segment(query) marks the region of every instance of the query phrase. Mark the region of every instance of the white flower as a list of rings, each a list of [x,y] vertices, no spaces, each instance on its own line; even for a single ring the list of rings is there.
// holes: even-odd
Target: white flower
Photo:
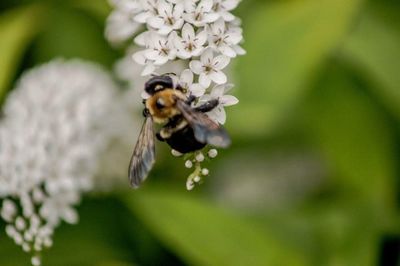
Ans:
[[[186,21],[192,24],[197,27],[201,27],[206,25],[207,23],[211,23],[216,21],[219,17],[220,15],[216,13],[212,10],[213,4],[213,0],[201,0],[197,5],[197,6],[194,4],[187,8],[186,12],[183,16],[185,20]]]
[[[142,70],[141,75],[142,76],[147,76],[153,73],[156,68],[155,64],[154,66],[154,61],[152,60],[147,59],[145,53],[147,52],[145,51],[138,51],[132,55],[132,59],[135,60],[133,61],[140,65],[144,65],[146,67]]]
[[[207,30],[202,30],[196,35],[194,29],[190,24],[186,23],[182,29],[182,37],[177,37],[174,39],[174,43],[178,51],[177,56],[183,59],[187,59],[193,57],[199,56],[205,48],[203,46],[207,40]]]
[[[112,6],[116,8],[110,15],[107,19],[105,33],[106,38],[112,43],[119,43],[124,41],[130,38],[137,32],[141,25],[133,19],[136,14],[141,10],[141,6],[137,1],[133,0],[121,0],[117,1],[111,1]]]
[[[205,91],[204,87],[197,83],[193,83],[194,76],[191,70],[189,69],[185,69],[181,74],[178,83],[181,88],[188,92],[189,92],[189,94],[194,96],[199,97],[203,95]]]
[[[144,56],[149,60],[153,61],[154,65],[158,66],[162,65],[166,63],[170,60],[174,60],[176,57],[176,49],[174,45],[174,38],[176,37],[176,33],[172,32],[168,37],[161,36],[157,34],[152,34],[151,39],[150,48],[144,51]]]
[[[173,4],[174,4],[182,5],[184,8],[184,10],[187,10],[191,8],[191,6],[195,5],[199,0],[166,0],[169,2]]]
[[[210,94],[204,95],[200,98],[200,105],[202,102],[206,102],[212,99],[218,99],[219,102],[217,107],[214,108],[214,109],[207,113],[208,116],[215,121],[221,124],[224,124],[226,120],[226,113],[224,109],[225,106],[229,106],[234,105],[238,103],[238,99],[235,97],[231,95],[224,95],[226,92],[230,90],[233,86],[232,84],[225,84],[223,85],[218,85],[213,88]],[[211,157],[210,152],[209,155]]]
[[[152,65],[150,60],[146,59],[143,52],[136,48],[137,49],[129,49],[126,56],[115,63],[114,69],[116,76],[123,81],[127,82],[131,90],[136,92],[129,97],[130,101],[131,99],[130,105],[135,106],[142,108],[142,104],[140,98],[134,97],[137,95],[141,95],[142,92],[144,92],[144,86],[147,80],[148,80],[147,73],[154,74],[156,66]],[[175,73],[180,73],[185,67],[183,62],[179,60],[170,61],[163,65],[157,68],[157,72],[161,74],[170,72]],[[146,65],[146,67],[143,71],[141,65]],[[146,70],[148,66],[149,70]]]
[[[236,27],[232,27],[227,30],[226,25],[223,19],[219,19],[214,23],[210,26],[209,30],[210,32],[208,40],[210,46],[219,51],[223,54],[229,57],[236,57],[237,54],[242,54],[241,50],[237,49],[238,44],[242,41],[242,32],[240,28]]]
[[[121,106],[122,101],[111,78],[97,66],[79,61],[55,61],[30,71],[23,76],[16,87],[9,96],[4,106],[4,117],[0,122],[0,196],[3,200],[1,215],[7,222],[7,234],[27,252],[34,254],[51,245],[53,232],[60,222],[77,223],[78,216],[74,207],[80,200],[81,194],[93,188],[94,179],[100,168],[100,159],[112,140],[119,137],[124,124],[129,124],[130,120]]]
[[[218,155],[218,151],[215,149],[211,149],[208,151],[208,155],[210,158],[214,158]]]
[[[142,24],[146,23],[148,19],[152,17],[157,16],[158,8],[158,0],[138,0],[141,7],[141,9],[138,13],[134,18],[135,21]]]
[[[211,80],[217,84],[223,84],[227,82],[227,78],[225,74],[221,70],[225,68],[229,63],[230,60],[228,56],[220,55],[214,57],[212,49],[209,48],[201,55],[200,60],[194,60],[190,62],[190,68],[195,74],[199,75],[199,82],[202,86],[206,88],[210,86]]]
[[[173,4],[160,0],[157,8],[158,12],[158,16],[149,17],[147,20],[148,25],[149,25],[155,29],[158,29],[158,34],[165,35],[169,33],[173,30],[176,30],[181,28],[184,22],[182,17],[184,9],[183,5],[179,4],[173,6]]]
[[[229,22],[234,20],[235,18],[236,17],[229,12],[230,11],[236,8],[239,2],[239,0],[214,0],[213,8],[212,8],[219,16],[223,18],[224,21],[228,21]]]

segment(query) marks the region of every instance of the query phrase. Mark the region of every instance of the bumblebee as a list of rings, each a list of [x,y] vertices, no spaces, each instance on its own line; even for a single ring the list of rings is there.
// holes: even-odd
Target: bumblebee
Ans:
[[[151,96],[143,102],[145,106],[143,113],[145,119],[131,158],[129,169],[129,179],[132,187],[137,188],[146,178],[155,162],[155,135],[159,141],[167,142],[171,148],[183,154],[193,152],[201,149],[208,144],[217,147],[225,148],[229,146],[231,142],[229,136],[223,127],[211,120],[205,113],[210,111],[218,105],[218,99],[213,99],[197,107],[191,106],[195,99],[194,95],[187,97],[183,89],[179,86],[175,86],[172,78],[169,75],[153,76],[145,85],[145,91]],[[154,134],[154,123],[163,125],[161,129],[158,133]]]

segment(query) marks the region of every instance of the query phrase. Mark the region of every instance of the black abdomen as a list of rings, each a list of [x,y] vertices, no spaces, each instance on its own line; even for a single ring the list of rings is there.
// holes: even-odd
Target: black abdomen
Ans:
[[[189,126],[187,126],[182,129],[178,131],[173,133],[166,141],[174,150],[176,150],[181,153],[187,153],[195,151],[201,149],[206,145],[205,143],[201,143],[199,142],[195,139],[193,129]]]

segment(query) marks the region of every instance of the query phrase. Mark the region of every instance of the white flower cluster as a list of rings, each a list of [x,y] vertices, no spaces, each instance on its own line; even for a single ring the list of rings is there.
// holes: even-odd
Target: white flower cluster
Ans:
[[[99,158],[106,148],[109,141],[118,135],[118,127],[129,122],[117,103],[121,102],[117,89],[109,76],[95,65],[78,61],[65,61],[57,60],[30,71],[23,76],[16,87],[9,96],[4,106],[4,115],[0,123],[0,199],[3,199],[0,215],[6,222],[6,232],[24,251],[32,254],[32,265],[41,264],[40,251],[52,245],[52,236],[55,228],[63,221],[74,225],[78,220],[78,215],[74,207],[80,200],[82,193],[93,188],[93,179],[99,168]]]
[[[219,105],[207,114],[211,119],[223,125],[227,119],[224,107],[238,103],[237,98],[225,93],[234,86],[228,83],[228,79],[224,71],[232,59],[246,52],[240,46],[243,39],[240,20],[231,13],[237,6],[240,0],[111,0],[111,5],[115,8],[107,20],[105,35],[111,43],[120,43],[131,39],[139,48],[129,48],[129,54],[140,71],[142,76],[147,76],[161,70],[169,73],[175,70],[168,70],[173,63],[179,62],[180,71],[175,71],[177,82],[189,95],[197,97],[193,104],[198,105],[211,99],[219,99]],[[128,80],[139,79],[136,71],[124,61],[118,65],[119,76],[127,77]]]

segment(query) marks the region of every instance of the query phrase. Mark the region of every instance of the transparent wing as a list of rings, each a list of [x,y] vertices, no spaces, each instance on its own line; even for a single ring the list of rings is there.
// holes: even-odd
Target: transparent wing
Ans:
[[[221,126],[216,123],[212,120],[205,114],[196,110],[192,109],[189,105],[182,101],[178,100],[177,103],[177,107],[181,112],[183,116],[187,121],[192,128],[193,129],[196,140],[202,143],[207,143],[216,147],[226,148],[230,145],[231,141],[229,136],[225,129]]]
[[[153,123],[151,116],[147,116],[144,122],[136,144],[133,152],[129,167],[129,178],[131,186],[137,189],[145,179],[153,166],[155,161],[155,149]]]

